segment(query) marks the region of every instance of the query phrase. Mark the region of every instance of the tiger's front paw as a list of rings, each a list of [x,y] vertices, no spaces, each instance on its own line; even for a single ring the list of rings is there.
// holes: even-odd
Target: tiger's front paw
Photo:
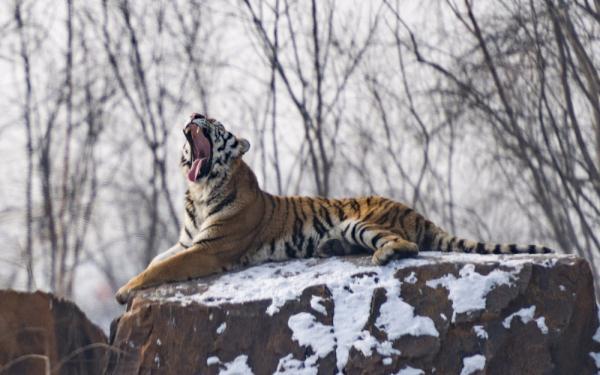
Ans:
[[[121,304],[126,304],[133,295],[133,292],[137,290],[142,288],[143,284],[141,281],[143,273],[133,278],[119,289],[115,295],[116,300]]]
[[[403,242],[401,243],[389,243],[378,249],[374,253],[372,257],[372,263],[379,266],[387,264],[390,260],[402,258],[413,257],[418,254],[418,247],[416,244],[408,242]]]
[[[127,303],[132,293],[132,290],[128,288],[127,284],[125,285],[119,289],[115,295],[115,297],[118,303],[122,305]]]

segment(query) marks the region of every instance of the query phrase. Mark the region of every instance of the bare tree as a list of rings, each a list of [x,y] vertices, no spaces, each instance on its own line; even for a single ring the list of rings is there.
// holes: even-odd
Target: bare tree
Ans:
[[[273,6],[260,1],[261,13],[250,2],[245,0],[246,7],[263,51],[282,84],[286,95],[299,115],[303,126],[302,130],[317,194],[323,196],[329,195],[331,190],[331,172],[335,159],[335,152],[340,122],[336,117],[336,109],[349,81],[359,66],[375,34],[379,20],[378,11],[371,21],[367,35],[360,42],[356,33],[345,40],[335,31],[336,11],[333,3],[312,1],[309,8],[305,10],[301,6],[284,1],[281,15],[279,1]],[[265,21],[261,17],[262,7],[269,9],[274,19],[273,36],[269,35]],[[307,17],[310,21],[305,30],[298,30],[296,23],[303,11],[310,12]],[[284,51],[280,49],[282,32],[285,32],[287,49]],[[280,17],[284,18],[288,29],[281,29]],[[345,43],[353,48],[344,47]]]
[[[27,160],[27,168],[25,185],[26,187],[25,202],[25,216],[26,238],[25,251],[27,275],[27,289],[31,290],[33,286],[33,214],[33,202],[32,182],[33,178],[33,140],[31,114],[32,106],[32,88],[29,53],[22,12],[22,3],[16,0],[14,8],[14,16],[19,34],[20,44],[20,56],[22,60],[22,65],[24,77],[25,91],[25,99],[22,116],[26,131],[27,143],[25,152]]]
[[[12,188],[10,178],[0,184],[12,193],[0,205],[3,239],[13,232],[15,253],[1,259],[10,265],[6,284],[46,288],[70,296],[77,287],[77,272],[90,264],[102,273],[107,288],[114,288],[176,240],[184,184],[177,168],[181,135],[178,128],[192,111],[204,111],[251,140],[255,149],[246,157],[266,188],[280,194],[356,195],[379,194],[405,201],[454,233],[486,239],[552,242],[560,249],[597,260],[600,243],[600,85],[597,50],[600,16],[597,2],[582,0],[502,0],[490,4],[467,0],[418,3],[417,13],[405,11],[411,1],[356,2],[267,0],[216,2],[210,0],[61,2],[16,0],[3,5],[10,11],[0,15],[0,66],[7,66],[15,88],[0,105],[10,115],[0,123],[2,138],[24,139],[19,151],[0,151],[15,158],[22,171],[14,178],[25,188]]]
[[[480,124],[498,145],[490,155],[505,179],[506,186],[510,186],[523,212],[530,218],[542,215],[537,237],[544,238],[549,233],[564,251],[577,253],[592,260],[600,248],[595,229],[598,225],[599,201],[597,150],[597,125],[598,101],[596,65],[584,44],[595,38],[595,30],[589,20],[575,24],[572,17],[580,19],[589,16],[564,2],[541,1],[502,1],[499,8],[487,16],[477,14],[471,2],[465,0],[461,6],[447,1],[448,8],[463,27],[463,32],[470,37],[471,44],[465,46],[463,54],[438,61],[427,56],[414,31],[409,29],[394,8],[387,6],[405,27],[406,40],[418,61],[444,77],[447,83],[440,91],[440,95],[452,95],[459,99],[458,104],[470,109],[461,116],[468,122]],[[470,69],[462,69],[467,63]],[[491,25],[484,29],[481,25]]]

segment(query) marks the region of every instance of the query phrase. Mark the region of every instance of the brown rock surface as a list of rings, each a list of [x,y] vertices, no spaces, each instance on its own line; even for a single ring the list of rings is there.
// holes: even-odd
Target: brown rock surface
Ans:
[[[600,352],[600,345],[591,338],[599,326],[591,273],[587,262],[577,257],[550,255],[506,257],[434,254],[411,260],[398,261],[382,268],[370,267],[366,257],[300,261],[259,266],[230,275],[163,286],[141,292],[132,299],[126,313],[111,328],[111,343],[121,351],[111,353],[108,374],[142,373],[215,374],[226,369],[234,373],[270,374],[287,369],[287,374],[332,374],[342,369],[346,374],[395,374],[409,366],[428,374],[462,374],[474,361],[473,374],[590,374],[598,372],[589,352]]]
[[[101,374],[105,367],[106,337],[100,329],[88,321],[84,314],[72,303],[43,292],[27,293],[1,289],[0,294],[0,374]]]

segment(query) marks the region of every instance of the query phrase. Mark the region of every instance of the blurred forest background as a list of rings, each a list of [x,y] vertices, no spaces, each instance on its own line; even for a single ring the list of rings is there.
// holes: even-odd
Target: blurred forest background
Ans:
[[[600,240],[600,2],[596,0],[436,0],[352,0],[180,0],[138,1],[116,0],[3,0],[0,5],[0,242],[0,288],[43,289],[74,299],[104,329],[120,310],[112,296],[117,288],[177,240],[185,183],[176,165],[184,139],[181,130],[191,112],[207,113],[253,143],[247,157],[264,189],[274,193],[332,196],[378,194],[405,201],[454,234],[481,240],[543,244],[588,258],[598,275]]]

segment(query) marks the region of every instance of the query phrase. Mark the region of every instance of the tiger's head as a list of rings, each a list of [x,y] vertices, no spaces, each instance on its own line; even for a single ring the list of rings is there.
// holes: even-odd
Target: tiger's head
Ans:
[[[226,177],[234,161],[238,159],[249,150],[250,144],[246,139],[238,138],[224,128],[222,124],[216,120],[208,118],[202,115],[193,113],[190,122],[186,125],[183,131],[187,141],[184,145],[182,152],[181,163],[181,167],[189,182],[194,183],[200,183],[204,180],[216,179]]]

